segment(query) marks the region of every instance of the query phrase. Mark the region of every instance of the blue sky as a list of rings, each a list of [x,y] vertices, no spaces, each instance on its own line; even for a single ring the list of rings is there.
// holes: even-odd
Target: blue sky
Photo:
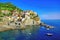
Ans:
[[[24,10],[32,10],[38,13],[39,17],[41,17],[41,19],[50,19],[48,20],[53,19],[55,20],[56,19],[60,19],[60,15],[59,17],[60,13],[60,1],[58,0],[0,0],[0,2],[10,2],[17,6],[18,7]]]

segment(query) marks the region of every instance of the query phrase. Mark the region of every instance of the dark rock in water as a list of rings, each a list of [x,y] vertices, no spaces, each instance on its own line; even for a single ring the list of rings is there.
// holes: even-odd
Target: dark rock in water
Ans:
[[[45,34],[48,36],[52,36],[54,34],[50,33]]]

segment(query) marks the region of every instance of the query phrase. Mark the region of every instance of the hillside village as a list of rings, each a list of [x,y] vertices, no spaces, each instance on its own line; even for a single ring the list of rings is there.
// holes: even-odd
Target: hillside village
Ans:
[[[0,27],[4,26],[5,24],[6,28],[11,28],[14,29],[14,26],[15,28],[21,26],[22,28],[25,27],[26,25],[30,25],[31,26],[31,25],[39,25],[40,24],[40,19],[37,13],[35,12],[30,10],[26,10],[26,11],[24,11],[16,7],[16,6],[13,6],[11,3],[0,3],[1,6],[0,6]],[[17,26],[15,27],[15,26]],[[12,27],[13,27],[13,28]]]

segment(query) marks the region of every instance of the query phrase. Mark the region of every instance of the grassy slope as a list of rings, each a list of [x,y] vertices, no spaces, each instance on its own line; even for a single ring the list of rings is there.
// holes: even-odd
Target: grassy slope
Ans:
[[[18,8],[12,4],[10,3],[0,3],[0,10],[9,10],[10,12],[16,9],[18,9],[19,13],[20,12],[24,10]],[[0,16],[4,16],[5,15],[0,12],[1,15]]]

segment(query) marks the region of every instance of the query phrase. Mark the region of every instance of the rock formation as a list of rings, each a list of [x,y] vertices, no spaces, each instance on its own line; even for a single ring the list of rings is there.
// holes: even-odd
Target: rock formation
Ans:
[[[27,28],[24,26],[30,25],[28,26],[35,25],[40,25],[40,19],[37,13],[30,10],[23,11],[23,10],[18,8],[12,4],[10,3],[0,3],[0,29],[2,29],[2,31],[5,27],[5,30],[11,29],[22,28]],[[1,24],[2,24],[2,25],[1,26]]]

